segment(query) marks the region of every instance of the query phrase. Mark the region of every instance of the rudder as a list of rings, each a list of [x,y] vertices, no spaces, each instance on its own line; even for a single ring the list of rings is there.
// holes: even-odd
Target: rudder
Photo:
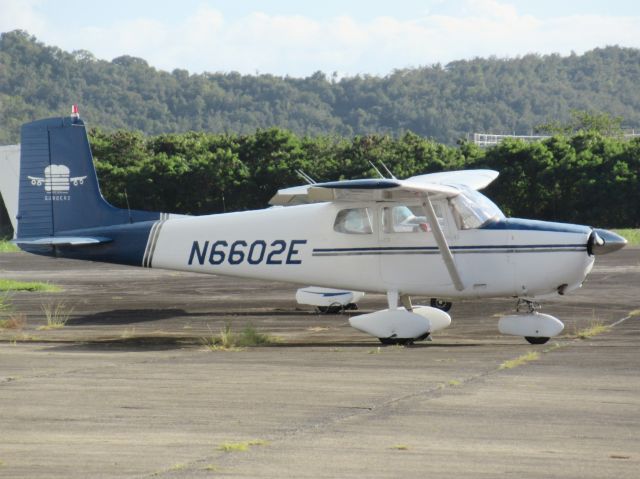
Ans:
[[[25,124],[21,131],[21,147],[18,225],[18,238],[38,238],[59,236],[62,232],[154,220],[159,219],[160,213],[120,209],[109,204],[101,194],[84,123],[79,117],[69,117],[44,119]]]

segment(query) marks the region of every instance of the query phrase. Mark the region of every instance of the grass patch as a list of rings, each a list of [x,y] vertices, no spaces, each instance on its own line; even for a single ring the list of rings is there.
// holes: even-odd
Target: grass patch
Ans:
[[[327,327],[319,326],[313,326],[315,327],[311,327],[307,328],[307,331],[314,332],[328,331],[331,328]]]
[[[226,442],[221,444],[218,449],[225,452],[243,452],[249,450],[250,447],[259,446],[265,446],[269,444],[269,442],[264,440],[249,440],[251,441],[237,442]]]
[[[7,240],[0,240],[0,253],[2,253],[19,252],[20,250],[17,245],[14,244]]]
[[[533,351],[531,351],[522,355],[517,358],[503,362],[498,369],[512,369],[530,362],[538,360],[540,357],[540,353]]]
[[[270,335],[259,332],[251,325],[246,326],[241,332],[237,333],[232,330],[231,323],[226,323],[218,335],[213,335],[202,338],[203,344],[209,349],[213,351],[223,350],[224,351],[240,351],[247,347],[272,344],[278,342],[278,339]]]
[[[576,332],[576,337],[579,339],[588,339],[608,331],[612,328],[610,326],[606,325],[599,321],[593,321],[587,328],[581,329]]]
[[[15,313],[12,301],[12,296],[11,292],[5,292],[4,294],[0,294],[0,329],[21,330],[26,326],[27,319],[25,314],[21,313]]]
[[[64,327],[70,316],[73,310],[73,308],[66,305],[63,301],[42,305],[42,309],[45,315],[46,321],[45,325],[38,327],[38,330],[60,329],[60,328]]]
[[[123,339],[130,339],[134,337],[135,335],[135,328],[127,328],[121,333],[120,338]]]
[[[27,282],[4,279],[0,279],[0,291],[19,291],[42,292],[59,292],[63,290],[59,286],[44,282]]]
[[[448,387],[457,387],[463,384],[460,380],[453,379],[451,380],[450,380],[445,383],[439,383],[436,388],[439,390],[443,390],[447,388]]]
[[[614,232],[624,237],[628,241],[628,245],[633,246],[640,246],[640,229],[635,229],[627,228],[625,229],[617,229],[611,230]]]
[[[12,296],[10,292],[6,292],[0,295],[0,317],[6,316],[12,313],[13,311]]]
[[[541,351],[544,353],[546,353],[554,351],[554,350],[566,347],[570,343],[561,343],[555,342],[546,348]]]
[[[21,330],[25,327],[27,322],[26,315],[22,313],[12,313],[8,318],[4,319],[0,319],[0,329]]]
[[[9,338],[9,344],[13,345],[14,346],[18,344],[20,342],[25,342],[38,341],[41,339],[38,337],[27,334],[23,332],[23,333],[18,334],[14,334],[13,336]]]

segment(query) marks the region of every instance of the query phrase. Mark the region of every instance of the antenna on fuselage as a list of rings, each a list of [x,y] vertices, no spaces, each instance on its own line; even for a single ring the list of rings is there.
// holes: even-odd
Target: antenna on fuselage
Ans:
[[[318,183],[314,180],[314,179],[301,170],[296,170],[296,172],[298,175],[299,176],[310,185]]]
[[[131,211],[128,198],[127,191],[125,187],[124,192],[124,194],[126,202],[129,219],[129,223],[133,223],[132,214],[131,216]]]
[[[368,160],[369,163],[372,167],[382,179],[386,179],[385,177],[373,163],[371,160]]]
[[[393,174],[382,160],[380,160],[381,165],[383,166],[386,171],[390,176],[391,178],[395,180],[397,179],[394,174]]]

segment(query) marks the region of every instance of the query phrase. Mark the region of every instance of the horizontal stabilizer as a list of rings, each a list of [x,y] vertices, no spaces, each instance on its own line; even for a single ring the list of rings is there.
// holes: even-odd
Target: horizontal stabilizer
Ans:
[[[64,245],[71,246],[75,246],[92,245],[111,242],[113,239],[102,237],[81,237],[62,236],[58,237],[49,237],[31,238],[17,239],[12,242],[22,245],[47,246],[60,246]]]
[[[307,196],[308,189],[312,185],[305,185],[299,186],[281,189],[273,196],[269,202],[269,204],[276,206],[291,206],[309,203]]]

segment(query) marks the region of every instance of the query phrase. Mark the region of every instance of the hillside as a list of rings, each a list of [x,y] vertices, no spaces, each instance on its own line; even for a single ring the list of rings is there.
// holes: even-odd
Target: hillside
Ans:
[[[258,128],[281,127],[303,135],[329,134],[343,136],[376,133],[399,135],[409,131],[449,144],[473,131],[530,133],[536,125],[551,120],[565,121],[573,109],[602,111],[625,118],[627,126],[640,127],[640,49],[608,47],[569,57],[528,55],[513,59],[477,59],[396,71],[384,77],[360,76],[336,80],[320,72],[306,78],[296,78],[230,73],[189,74],[186,70],[159,71],[142,59],[124,56],[108,61],[98,60],[88,51],[64,52],[58,48],[45,45],[25,32],[13,31],[0,36],[0,144],[17,142],[20,124],[33,119],[67,113],[72,103],[78,103],[84,116],[92,125],[107,129],[136,129],[148,134],[197,130],[218,133],[251,133]]]

